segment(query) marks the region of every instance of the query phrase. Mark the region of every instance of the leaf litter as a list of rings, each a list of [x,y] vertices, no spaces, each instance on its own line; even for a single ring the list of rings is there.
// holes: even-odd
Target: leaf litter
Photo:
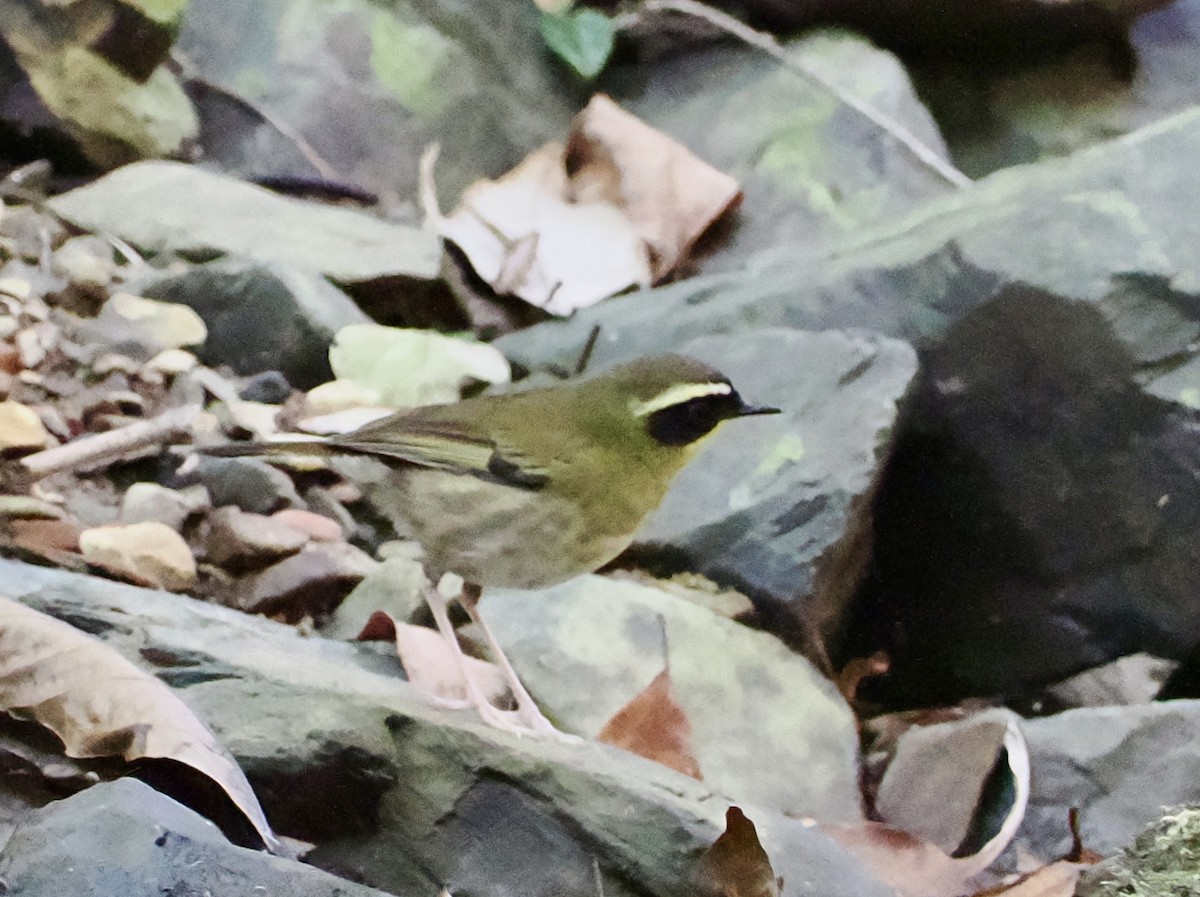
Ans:
[[[204,723],[161,681],[138,668],[109,646],[63,622],[4,598],[0,598],[0,707],[12,713],[28,715],[55,733],[62,741],[69,757],[81,758],[117,755],[129,761],[145,758],[171,759],[197,770],[219,786],[250,823],[268,849],[274,850],[278,844],[252,789],[234,758]]]
[[[454,212],[445,217],[436,209],[431,182],[424,185],[426,212],[439,234],[460,248],[476,273],[498,293],[514,295],[554,315],[565,316],[625,290],[658,283],[678,269],[701,234],[740,201],[741,192],[736,180],[708,165],[670,137],[645,124],[600,93],[576,117],[566,143],[546,143],[500,179],[479,181],[467,188]],[[432,162],[424,170],[431,181]]]

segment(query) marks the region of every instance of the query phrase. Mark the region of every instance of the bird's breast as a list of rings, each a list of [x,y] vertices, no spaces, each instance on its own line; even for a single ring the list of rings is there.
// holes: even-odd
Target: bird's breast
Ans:
[[[389,472],[390,488],[373,491],[371,500],[396,523],[397,530],[421,543],[431,572],[452,572],[484,587],[536,588],[551,585],[603,566],[628,546],[639,519],[629,520],[629,514],[599,515],[586,522],[577,505],[550,489],[528,490],[438,471],[416,469]]]

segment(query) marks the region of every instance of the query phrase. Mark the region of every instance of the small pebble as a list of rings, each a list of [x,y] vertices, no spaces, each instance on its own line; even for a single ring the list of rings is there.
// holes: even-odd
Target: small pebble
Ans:
[[[119,572],[123,572],[167,590],[182,591],[192,586],[196,582],[197,570],[193,556],[187,544],[179,534],[164,524],[155,521],[124,525],[105,526],[84,530],[79,537],[80,548],[85,558]]]
[[[161,523],[178,532],[182,531],[187,518],[210,507],[211,501],[207,491],[203,486],[194,486],[180,490],[170,489],[153,482],[138,482],[129,487],[122,499],[119,521],[124,524],[151,522]]]
[[[281,372],[272,370],[260,373],[250,378],[239,393],[239,398],[245,401],[273,405],[279,405],[288,399],[291,393],[291,387],[287,379]]]
[[[235,506],[219,507],[208,516],[208,529],[205,541],[205,552],[210,562],[232,569],[244,569],[250,567],[261,567],[283,557],[295,554],[309,541],[309,536],[304,530],[277,517],[245,512]],[[306,513],[298,510],[290,513]]]
[[[175,375],[189,371],[196,367],[198,360],[194,354],[184,349],[174,348],[164,350],[153,357],[145,364],[145,369],[170,376]]]
[[[310,539],[320,542],[335,542],[342,541],[345,537],[342,526],[335,520],[321,514],[302,509],[293,508],[281,510],[273,514],[270,519],[283,522],[305,533]]]
[[[342,600],[365,576],[378,567],[378,563],[364,552],[347,543],[313,543],[308,544],[303,550],[259,572],[242,578],[231,596],[234,605],[248,612],[268,614],[295,622],[306,616],[324,615],[339,604]]]
[[[73,283],[88,286],[108,286],[115,277],[117,268],[111,244],[99,237],[86,235],[66,240],[53,255],[52,266],[54,273]]]
[[[249,512],[268,514],[283,507],[304,507],[303,503],[289,475],[257,458],[218,458],[203,457],[189,476],[190,481],[206,485],[215,506],[235,505]]]
[[[155,351],[202,344],[207,337],[207,328],[200,316],[188,306],[145,298],[128,293],[115,293],[102,307],[98,320],[108,325],[123,324],[135,335],[140,336],[152,343]]]
[[[40,450],[47,445],[48,435],[38,414],[27,406],[12,400],[0,402],[0,452],[9,453],[16,453]]]

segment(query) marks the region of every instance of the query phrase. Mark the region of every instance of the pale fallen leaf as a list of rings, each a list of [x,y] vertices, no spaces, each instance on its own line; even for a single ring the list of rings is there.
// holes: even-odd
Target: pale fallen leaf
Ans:
[[[336,377],[371,389],[380,404],[396,408],[458,401],[463,386],[472,381],[497,384],[508,382],[511,375],[507,360],[495,347],[468,338],[450,337],[434,331],[391,327],[375,324],[352,324],[339,330],[329,350],[330,364]]]
[[[696,240],[713,222],[742,199],[738,181],[704,162],[676,141],[622,109],[610,97],[598,93],[574,120],[566,151],[567,169],[570,173],[570,198],[576,202],[606,201],[620,208],[649,250],[652,278],[656,282],[670,274],[687,256]]]
[[[726,812],[726,829],[702,856],[697,866],[696,879],[703,888],[720,897],[779,897],[781,888],[767,854],[761,845],[754,825],[737,806],[731,806]]]
[[[664,669],[654,680],[607,721],[597,736],[597,740],[655,761],[697,779],[702,779],[701,771],[693,750],[691,725],[685,712],[674,696],[669,670]]]
[[[428,628],[399,622],[386,612],[375,610],[358,636],[359,640],[393,639],[400,659],[410,683],[425,692],[445,701],[456,703],[466,702],[468,695],[453,654],[439,632]],[[488,701],[498,702],[508,694],[507,684],[499,667],[493,663],[467,656],[465,660],[468,674]]]
[[[63,622],[4,598],[0,598],[0,708],[28,715],[57,734],[70,757],[120,756],[129,761],[141,758],[167,758],[186,765],[209,777],[222,789],[252,825],[269,849],[274,850],[278,844],[242,770],[217,738],[165,684],[132,664],[109,646]]]
[[[652,278],[647,248],[624,213],[609,201],[572,202],[567,197],[568,185],[562,144],[548,143],[527,156],[519,165],[495,181],[479,181],[466,190],[454,212],[437,222],[439,233],[462,249],[475,272],[498,292],[510,293],[555,315],[566,315],[631,287],[650,285]]]

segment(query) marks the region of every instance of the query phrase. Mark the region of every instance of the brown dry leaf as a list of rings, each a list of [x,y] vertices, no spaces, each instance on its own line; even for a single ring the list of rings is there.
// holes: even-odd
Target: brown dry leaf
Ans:
[[[620,108],[610,97],[598,93],[575,119],[566,153],[571,199],[576,202],[606,201],[621,209],[649,250],[652,278],[656,282],[670,274],[687,256],[695,242],[712,223],[742,199],[737,180],[707,164],[676,141]]]
[[[0,598],[0,709],[28,714],[61,738],[69,756],[79,758],[119,755],[128,760],[143,758],[167,758],[189,766],[213,780],[247,818],[269,849],[275,850],[277,842],[242,770],[216,737],[166,685],[133,665],[109,646],[63,622],[4,598]]]
[[[1036,870],[1013,884],[1000,888],[978,892],[974,897],[1044,897],[1073,897],[1079,876],[1086,865],[1065,860],[1060,860]]]
[[[691,726],[685,712],[674,697],[669,671],[665,668],[653,681],[606,722],[596,739],[662,764],[697,779],[702,780],[700,768],[693,752]]]
[[[736,180],[704,163],[684,147],[618,107],[610,98],[597,94],[575,120],[567,147],[549,142],[526,157],[516,168],[494,181],[480,180],[466,190],[454,212],[443,218],[430,200],[426,210],[439,233],[462,249],[475,272],[500,293],[510,293],[555,315],[566,315],[634,286],[646,286],[672,273],[708,226],[742,197]]]
[[[398,622],[386,612],[375,610],[358,636],[359,640],[394,640],[398,654],[410,682],[419,689],[438,698],[457,703],[467,700],[466,688],[449,647],[438,632],[423,626],[417,626]],[[465,657],[468,673],[488,701],[497,702],[508,694],[507,684],[501,671],[495,664],[472,657]]]
[[[530,154],[523,162],[496,181],[479,181],[466,190],[453,214],[437,220],[438,232],[462,249],[475,272],[498,292],[512,294],[555,315],[566,315],[634,286],[650,285],[651,273],[647,250],[628,219],[611,202],[572,202],[567,199],[567,178],[561,144],[549,143]]]
[[[780,897],[781,887],[767,855],[760,842],[754,825],[737,806],[732,806],[726,812],[726,829],[701,857],[697,868],[696,877],[701,886],[722,897]]]

